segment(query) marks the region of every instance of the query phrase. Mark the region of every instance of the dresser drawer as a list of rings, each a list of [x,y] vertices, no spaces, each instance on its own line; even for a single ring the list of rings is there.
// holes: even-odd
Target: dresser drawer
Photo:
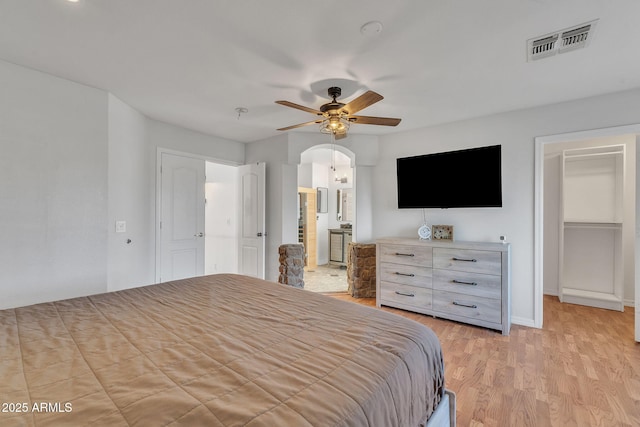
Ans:
[[[410,265],[382,262],[380,265],[378,273],[381,281],[428,288],[432,288],[432,269]]]
[[[502,270],[501,259],[501,252],[471,250],[467,249],[443,248],[433,248],[433,268],[489,274],[497,275],[501,275]]]
[[[499,300],[486,298],[464,294],[450,292],[434,291],[432,300],[433,306],[433,310],[473,319],[496,323],[501,323],[501,301]]]
[[[466,272],[462,271],[434,269],[432,286],[434,290],[438,290],[458,293],[496,299],[501,299],[502,281],[501,276]]]
[[[432,247],[423,247],[411,245],[380,244],[378,248],[380,262],[386,262],[390,263],[428,267],[432,266]]]
[[[432,306],[432,290],[425,288],[385,282],[381,282],[380,290],[381,292],[380,298],[381,304],[388,304],[393,306],[397,303],[423,309],[430,309]]]

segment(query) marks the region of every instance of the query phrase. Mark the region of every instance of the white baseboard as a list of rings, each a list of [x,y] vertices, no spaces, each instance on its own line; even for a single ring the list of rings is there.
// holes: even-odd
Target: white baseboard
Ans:
[[[523,318],[515,316],[512,316],[511,319],[512,324],[517,324],[523,326],[535,328],[535,323],[533,319]]]
[[[635,307],[635,300],[633,299],[625,299],[624,298],[623,303],[625,307]],[[544,295],[549,295],[558,297],[558,293],[557,290],[546,290],[546,288],[543,292]]]

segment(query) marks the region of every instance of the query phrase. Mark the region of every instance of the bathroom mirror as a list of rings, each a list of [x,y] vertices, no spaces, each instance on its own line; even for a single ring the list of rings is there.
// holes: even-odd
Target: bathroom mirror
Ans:
[[[337,189],[337,221],[353,221],[353,194],[351,188]]]
[[[328,188],[322,187],[317,187],[317,212],[320,213],[327,213],[328,211]]]

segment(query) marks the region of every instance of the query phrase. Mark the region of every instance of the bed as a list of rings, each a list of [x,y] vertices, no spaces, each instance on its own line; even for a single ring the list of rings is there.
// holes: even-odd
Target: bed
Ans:
[[[430,329],[408,319],[384,311],[246,276],[223,274],[181,280],[127,290],[0,311],[0,426],[22,425],[197,426],[388,426],[454,425],[455,418],[454,396],[445,392],[443,359],[438,339]]]

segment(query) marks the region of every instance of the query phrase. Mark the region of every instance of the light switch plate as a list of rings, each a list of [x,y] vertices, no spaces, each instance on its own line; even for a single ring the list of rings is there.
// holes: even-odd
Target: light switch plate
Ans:
[[[118,233],[122,233],[126,232],[126,221],[119,220],[121,221],[116,221],[115,226],[115,232]]]

